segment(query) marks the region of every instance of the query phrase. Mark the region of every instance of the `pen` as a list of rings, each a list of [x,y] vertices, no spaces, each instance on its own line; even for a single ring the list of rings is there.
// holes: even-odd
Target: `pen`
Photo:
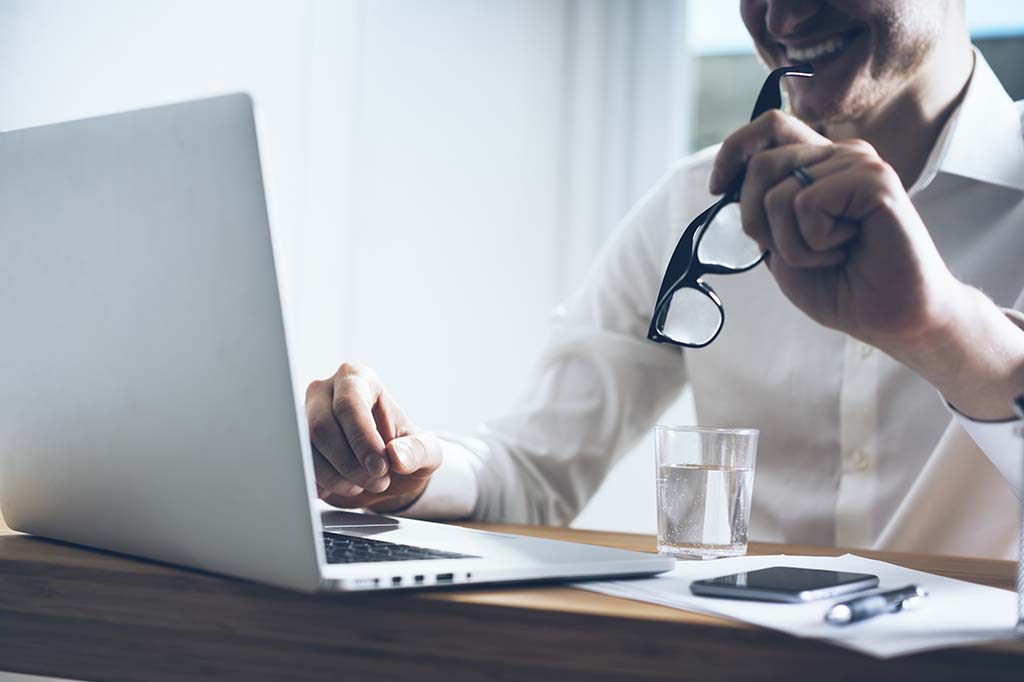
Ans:
[[[912,584],[895,590],[858,597],[835,605],[828,611],[825,618],[826,622],[839,625],[857,622],[887,613],[893,613],[915,607],[928,593],[924,587]]]

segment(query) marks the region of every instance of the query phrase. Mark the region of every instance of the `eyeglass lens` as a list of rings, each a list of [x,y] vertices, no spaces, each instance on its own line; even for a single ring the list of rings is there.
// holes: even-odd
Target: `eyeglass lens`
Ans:
[[[723,317],[718,303],[703,291],[689,287],[683,287],[674,291],[664,310],[664,318],[660,333],[676,342],[690,346],[698,347],[708,344],[718,334],[723,322]]]

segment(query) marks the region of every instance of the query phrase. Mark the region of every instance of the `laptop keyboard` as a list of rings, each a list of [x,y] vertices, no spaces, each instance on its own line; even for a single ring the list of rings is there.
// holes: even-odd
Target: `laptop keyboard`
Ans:
[[[333,564],[376,562],[386,562],[433,559],[481,558],[476,556],[381,541],[362,537],[336,534],[323,532],[327,562]]]

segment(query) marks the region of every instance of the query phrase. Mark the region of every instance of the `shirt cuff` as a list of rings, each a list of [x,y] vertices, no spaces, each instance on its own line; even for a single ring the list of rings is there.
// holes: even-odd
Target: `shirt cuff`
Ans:
[[[1024,434],[1021,430],[1021,420],[1013,419],[1002,421],[980,421],[973,419],[962,413],[946,400],[944,402],[959,424],[971,437],[986,456],[1007,480],[1018,499],[1024,499]],[[1012,308],[1002,308],[1005,315],[1024,331],[1024,314]]]
[[[974,420],[960,412],[947,401],[946,405],[962,428],[968,433],[981,450],[1006,479],[1019,499],[1024,499],[1024,435],[1020,434],[1021,424],[1020,420],[994,421],[994,422]]]
[[[442,437],[443,459],[441,466],[433,473],[422,495],[407,509],[399,515],[428,520],[453,520],[470,518],[476,505],[478,494],[478,485],[471,459],[477,456],[463,444]]]

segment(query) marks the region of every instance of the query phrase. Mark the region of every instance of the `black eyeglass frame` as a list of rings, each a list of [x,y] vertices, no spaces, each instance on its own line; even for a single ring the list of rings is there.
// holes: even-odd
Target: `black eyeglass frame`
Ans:
[[[711,344],[721,332],[725,319],[724,305],[711,287],[700,278],[707,274],[738,274],[752,269],[764,261],[765,253],[748,266],[736,267],[701,262],[697,251],[709,225],[725,205],[739,201],[745,171],[740,171],[719,200],[692,220],[683,232],[670,260],[661,284],[648,332],[648,340],[688,348],[701,348]],[[715,332],[707,341],[697,344],[678,341],[664,334],[664,326],[673,295],[683,288],[696,289],[708,297],[719,308],[719,325]],[[782,105],[781,78],[788,76],[811,77],[814,72],[810,63],[776,68],[767,77],[760,91],[751,115],[751,122],[771,109],[780,109]]]

